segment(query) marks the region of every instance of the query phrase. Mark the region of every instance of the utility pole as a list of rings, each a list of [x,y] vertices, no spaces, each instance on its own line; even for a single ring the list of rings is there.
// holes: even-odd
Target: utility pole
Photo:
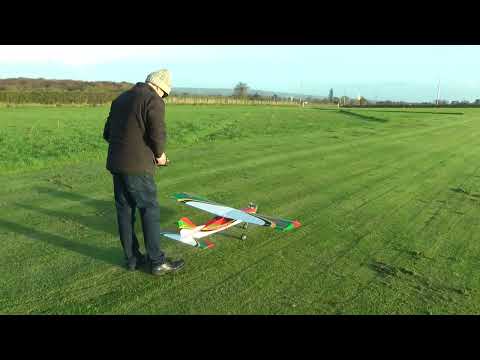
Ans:
[[[437,95],[436,104],[438,107],[439,103],[440,87],[440,81],[439,79],[437,90]]]

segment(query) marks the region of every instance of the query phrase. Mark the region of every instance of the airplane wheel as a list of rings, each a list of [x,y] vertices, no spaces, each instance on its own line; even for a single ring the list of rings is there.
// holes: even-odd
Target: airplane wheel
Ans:
[[[243,229],[247,229],[248,227],[248,223],[244,223],[243,228]]]
[[[243,239],[243,241],[247,239],[247,235],[246,234],[242,234],[241,239],[242,241]]]

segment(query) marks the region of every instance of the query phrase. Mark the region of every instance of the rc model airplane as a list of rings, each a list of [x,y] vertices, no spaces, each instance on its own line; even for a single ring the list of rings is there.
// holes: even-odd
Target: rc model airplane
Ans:
[[[216,203],[208,200],[204,198],[183,193],[173,195],[177,201],[196,208],[217,215],[213,219],[202,225],[195,225],[190,219],[183,217],[177,222],[181,233],[162,232],[163,236],[195,247],[204,248],[211,248],[216,246],[205,238],[211,235],[225,230],[243,223],[243,229],[247,229],[248,224],[263,226],[274,228],[280,231],[288,231],[300,227],[301,223],[298,221],[285,220],[257,214],[258,207],[250,202],[249,206],[240,210]],[[241,239],[246,240],[246,234],[242,234]]]

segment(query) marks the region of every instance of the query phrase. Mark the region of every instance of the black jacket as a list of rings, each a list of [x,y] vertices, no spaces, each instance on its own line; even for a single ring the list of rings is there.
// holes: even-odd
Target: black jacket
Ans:
[[[104,129],[103,137],[109,144],[106,168],[114,173],[133,174],[142,174],[149,173],[153,174],[156,167],[153,157],[160,157],[164,151],[166,139],[165,116],[165,104],[163,99],[148,85],[144,83],[137,83],[134,87],[123,93],[113,101]]]

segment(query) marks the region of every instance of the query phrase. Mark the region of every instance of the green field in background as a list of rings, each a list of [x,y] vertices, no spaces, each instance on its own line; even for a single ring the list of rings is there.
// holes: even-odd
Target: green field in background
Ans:
[[[28,107],[0,108],[0,259],[0,314],[425,314],[480,314],[480,219],[480,109],[333,109],[289,107],[168,105],[167,109],[168,153],[172,165],[156,172],[162,229],[175,230],[175,222],[184,215],[198,223],[210,219],[208,214],[176,203],[170,196],[176,192],[190,192],[235,207],[245,207],[251,200],[258,204],[260,214],[301,220],[303,227],[283,234],[268,228],[249,226],[247,241],[239,241],[240,228],[211,237],[216,246],[213,250],[199,250],[165,238],[160,241],[169,258],[183,257],[187,264],[181,272],[156,278],[143,271],[127,272],[123,267],[123,256],[117,232],[111,175],[104,169],[107,145],[101,137],[108,107]],[[140,218],[136,228],[142,240]]]

